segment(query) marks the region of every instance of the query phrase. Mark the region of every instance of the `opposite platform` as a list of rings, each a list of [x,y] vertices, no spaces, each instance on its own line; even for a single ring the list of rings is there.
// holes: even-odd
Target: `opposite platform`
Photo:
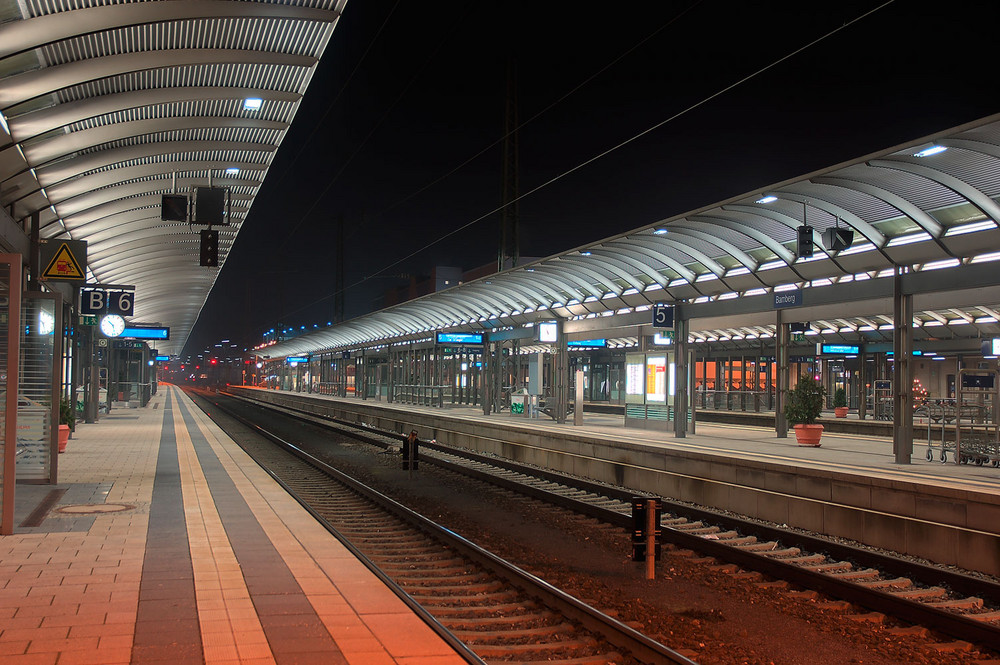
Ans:
[[[16,533],[0,538],[0,662],[20,664],[241,663],[382,665],[392,663],[454,665],[466,662],[258,466],[177,388],[163,386],[146,408],[116,410],[96,424],[81,426],[61,458],[59,486],[18,486],[15,501],[18,512]]]

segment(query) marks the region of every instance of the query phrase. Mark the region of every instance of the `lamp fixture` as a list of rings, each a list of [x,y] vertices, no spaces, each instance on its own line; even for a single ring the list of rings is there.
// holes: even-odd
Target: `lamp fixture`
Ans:
[[[260,98],[246,98],[244,101],[244,110],[259,110],[262,106],[263,100]]]
[[[938,154],[947,150],[947,147],[938,145],[934,145],[913,154],[913,156],[918,157],[925,157],[933,155]]]
[[[755,201],[755,203],[760,204],[767,204],[776,201],[777,197],[773,195],[766,195],[761,198]]]

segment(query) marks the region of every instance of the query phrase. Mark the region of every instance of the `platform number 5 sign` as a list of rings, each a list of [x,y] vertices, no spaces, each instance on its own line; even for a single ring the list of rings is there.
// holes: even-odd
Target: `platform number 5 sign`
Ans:
[[[652,326],[655,328],[673,328],[674,324],[674,312],[673,305],[665,303],[654,303],[652,311]]]

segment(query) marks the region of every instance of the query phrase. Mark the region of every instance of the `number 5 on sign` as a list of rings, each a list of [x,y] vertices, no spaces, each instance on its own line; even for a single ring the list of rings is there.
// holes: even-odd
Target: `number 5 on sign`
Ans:
[[[665,303],[654,303],[652,311],[652,326],[656,328],[673,328],[674,324],[674,310],[672,305]]]

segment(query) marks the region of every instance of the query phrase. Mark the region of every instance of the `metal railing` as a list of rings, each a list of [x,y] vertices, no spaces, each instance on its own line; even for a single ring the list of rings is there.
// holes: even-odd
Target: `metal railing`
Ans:
[[[409,384],[398,384],[393,386],[393,402],[406,403],[443,408],[444,400],[444,391],[449,387],[445,386],[433,386]]]
[[[696,390],[694,398],[695,408],[703,410],[738,411],[745,411],[756,412],[773,410],[773,393],[766,391],[742,391]]]

